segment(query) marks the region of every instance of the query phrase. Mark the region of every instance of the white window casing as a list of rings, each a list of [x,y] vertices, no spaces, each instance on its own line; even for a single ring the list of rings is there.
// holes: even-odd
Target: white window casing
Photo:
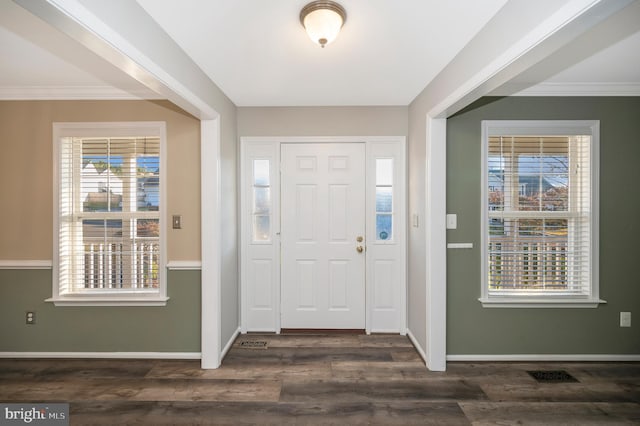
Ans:
[[[164,306],[168,299],[166,289],[166,125],[162,122],[103,122],[99,123],[53,123],[54,163],[53,191],[54,195],[53,276],[52,298],[46,300],[58,306],[72,305],[113,306]]]
[[[482,121],[482,285],[480,302],[486,307],[596,307],[604,301],[599,298],[598,265],[598,243],[599,121],[546,121],[529,120],[525,121]]]

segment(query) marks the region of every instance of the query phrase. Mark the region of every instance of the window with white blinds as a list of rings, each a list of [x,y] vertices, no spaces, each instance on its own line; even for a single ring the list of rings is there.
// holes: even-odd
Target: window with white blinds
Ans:
[[[122,302],[157,303],[166,301],[164,272],[163,203],[164,172],[163,159],[165,132],[164,123],[99,123],[94,124],[56,123],[54,127],[56,150],[56,191],[57,230],[54,295],[53,302]]]
[[[485,121],[483,125],[483,258],[483,285],[481,302],[486,305],[506,303],[515,304],[594,304],[598,304],[597,232],[598,122],[536,121]]]

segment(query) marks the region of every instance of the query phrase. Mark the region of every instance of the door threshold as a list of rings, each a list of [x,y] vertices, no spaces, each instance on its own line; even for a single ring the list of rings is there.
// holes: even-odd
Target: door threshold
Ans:
[[[319,329],[297,328],[281,328],[281,334],[344,334],[348,334],[363,335],[367,332],[363,329]]]

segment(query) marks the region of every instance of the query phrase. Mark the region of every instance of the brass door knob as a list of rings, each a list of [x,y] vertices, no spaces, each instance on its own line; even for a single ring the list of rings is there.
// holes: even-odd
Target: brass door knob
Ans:
[[[363,248],[362,246],[357,246],[356,249],[358,253],[362,253],[364,249]]]

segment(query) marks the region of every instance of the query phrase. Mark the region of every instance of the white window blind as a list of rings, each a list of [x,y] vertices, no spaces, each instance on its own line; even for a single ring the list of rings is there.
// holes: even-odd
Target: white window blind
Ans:
[[[130,136],[121,129],[114,129],[115,137],[103,136],[109,129],[100,129],[93,132],[86,130],[88,136],[67,136],[59,138],[57,205],[58,210],[57,287],[54,291],[54,299],[70,296],[164,296],[161,206],[162,192],[161,136],[154,132],[144,134],[140,128]]]
[[[484,252],[486,269],[483,287],[483,301],[516,299],[520,300],[569,299],[591,299],[597,295],[597,278],[593,260],[598,258],[593,249],[597,242],[597,237],[594,233],[594,180],[597,175],[593,170],[594,140],[592,129],[561,129],[546,122],[536,126],[526,121],[527,128],[496,128],[486,133],[484,160],[485,188],[483,192],[485,248]]]

